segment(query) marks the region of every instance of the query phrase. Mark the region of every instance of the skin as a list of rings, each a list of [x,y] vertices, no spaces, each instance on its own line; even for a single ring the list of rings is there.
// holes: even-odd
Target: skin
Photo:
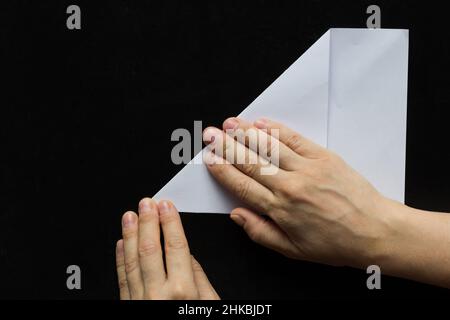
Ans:
[[[184,299],[193,300],[199,299],[204,300],[217,300],[219,297],[209,281],[201,266],[190,253],[189,248],[178,211],[170,201],[162,201],[158,203],[148,198],[140,200],[138,214],[131,211],[124,213],[122,220],[122,239],[117,242],[116,249],[116,261],[119,287],[121,300],[180,300]],[[164,237],[164,259],[163,256],[163,246],[160,239],[160,229]]]
[[[229,217],[243,228],[252,240],[292,258],[339,266],[347,266],[366,269],[372,263],[380,266],[382,273],[450,288],[450,215],[414,209],[384,197],[364,178],[346,164],[338,155],[316,144],[283,125],[268,119],[260,119],[253,124],[233,117],[224,121],[223,130],[211,127],[204,130],[204,140],[214,152],[206,155],[207,166],[211,175],[246,204],[248,208],[235,208]],[[271,133],[276,128],[279,147],[279,170],[273,175],[262,175],[260,170],[264,163],[250,164],[231,164],[218,157],[225,157],[232,149],[236,158],[243,152],[247,154],[246,159],[256,151],[240,143],[230,138],[232,132],[238,130],[258,130],[260,136]],[[276,138],[266,139],[273,144]]]
[[[221,129],[211,127],[204,130],[203,138],[211,152],[205,153],[205,162],[211,175],[244,203],[245,207],[234,209],[230,215],[231,219],[244,230],[253,241],[291,258],[338,266],[347,266],[364,269],[374,264],[379,266],[383,274],[396,276],[450,288],[450,214],[414,209],[384,197],[364,178],[351,168],[336,154],[318,145],[283,125],[268,119],[260,119],[253,124],[233,117],[225,121]],[[123,239],[117,243],[117,266],[121,299],[219,299],[199,264],[191,258],[178,213],[171,203],[166,211],[160,202],[157,207],[151,199],[143,199],[139,207],[139,217],[131,211],[125,214],[123,220]],[[247,139],[233,139],[238,130],[243,133],[256,131],[258,138],[268,142],[265,148],[258,148]],[[159,224],[167,240],[165,246],[167,273],[164,269],[159,238]],[[263,168],[274,169],[274,165],[266,160],[278,150],[279,162],[271,174],[263,174]],[[151,209],[144,209],[143,203],[148,202]]]

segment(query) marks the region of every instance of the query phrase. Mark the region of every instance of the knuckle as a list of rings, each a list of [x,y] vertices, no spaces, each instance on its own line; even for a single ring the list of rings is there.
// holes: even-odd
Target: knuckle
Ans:
[[[308,183],[306,178],[302,178],[301,180],[294,181],[284,184],[278,188],[277,192],[281,199],[281,207],[285,207],[285,205],[289,205],[293,203],[303,202],[307,198],[307,194],[309,193],[308,187]]]
[[[289,136],[286,142],[286,145],[293,150],[296,151],[300,150],[300,149],[302,146],[302,139],[300,135],[298,134],[293,134]]]
[[[331,154],[328,154],[324,161],[325,169],[330,172],[333,171],[335,171],[337,167],[342,167],[345,163],[343,159],[338,155],[334,153],[329,153]]]
[[[124,279],[120,279],[118,282],[118,285],[120,290],[127,289],[128,287],[127,281],[126,278],[122,278]]]
[[[245,163],[247,164],[243,164],[242,167],[243,171],[249,176],[253,177],[257,175],[259,167],[257,165],[249,163]]]
[[[298,194],[302,192],[302,183],[300,182],[293,183],[289,182],[290,183],[285,183],[279,187],[279,190],[280,192],[285,198],[290,199],[294,199],[296,198]]]
[[[276,220],[277,225],[286,227],[291,226],[291,228],[293,224],[292,215],[290,215],[288,211],[284,210],[279,210],[274,218],[274,220]]]
[[[137,258],[133,258],[126,261],[125,262],[125,269],[126,273],[131,273],[138,269],[139,262]]]
[[[147,224],[152,222],[156,220],[154,219],[158,217],[155,214],[151,213],[150,214],[140,215],[139,218],[139,225]]]
[[[203,269],[199,262],[195,260],[193,260],[192,263],[192,268],[194,272],[202,272],[203,270]]]
[[[258,243],[259,242],[262,240],[262,235],[259,228],[253,227],[248,229],[247,232],[248,235],[251,240]]]
[[[266,237],[265,229],[267,225],[268,221],[264,219],[253,225],[249,228],[246,231],[250,239],[254,241],[255,242],[264,242],[264,238]]]
[[[323,163],[318,163],[318,165],[314,166],[309,166],[302,169],[302,178],[298,180],[303,181],[307,179],[318,180],[319,180],[324,173],[326,169],[326,165]],[[304,186],[304,183],[299,183],[303,186]]]
[[[242,180],[238,182],[237,182],[235,186],[235,192],[241,200],[245,201],[248,199],[250,188],[250,182],[246,180]]]
[[[269,212],[271,211],[278,206],[278,203],[276,198],[274,195],[270,195],[270,196],[262,198],[259,203],[261,208],[262,208],[266,211]]]
[[[128,240],[133,238],[137,236],[137,232],[135,228],[124,228],[122,232],[122,236],[124,240]]]
[[[305,180],[311,180],[311,184],[317,184],[326,182],[329,178],[333,176],[334,172],[339,171],[339,166],[333,156],[328,156],[330,157],[323,158],[315,162],[316,165],[309,168],[305,168],[303,172],[302,171]]]
[[[167,249],[185,249],[188,247],[187,242],[183,237],[177,236],[172,236],[167,239],[165,244]]]
[[[154,255],[155,254],[159,252],[159,246],[156,242],[149,240],[145,240],[139,245],[138,252],[140,257],[143,258]]]
[[[183,299],[187,298],[187,294],[185,288],[186,287],[182,284],[178,283],[174,285],[172,289],[172,294],[175,299]]]
[[[121,260],[116,260],[116,268],[118,272],[120,271],[124,271],[125,265],[125,263],[123,259],[119,259]]]
[[[191,300],[198,299],[198,292],[196,287],[194,286],[188,284],[190,283],[182,282],[176,282],[172,287],[172,292],[171,294],[173,299],[178,300]]]
[[[178,219],[178,216],[172,212],[168,212],[168,213],[161,214],[159,218],[161,223],[164,224],[170,224],[174,222]]]

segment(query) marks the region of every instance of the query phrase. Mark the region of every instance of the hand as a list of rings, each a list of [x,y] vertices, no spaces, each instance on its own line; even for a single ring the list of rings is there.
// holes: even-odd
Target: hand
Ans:
[[[392,226],[395,219],[400,219],[396,212],[388,212],[392,204],[375,190],[370,183],[352,169],[336,154],[314,143],[283,125],[267,119],[259,120],[253,124],[236,118],[230,118],[223,123],[223,131],[212,127],[205,129],[203,139],[215,153],[206,153],[205,161],[211,174],[223,185],[244,202],[250,208],[236,208],[231,213],[231,218],[247,232],[251,239],[260,244],[275,250],[289,257],[334,265],[342,265],[362,267],[379,258],[382,252],[381,248],[395,231]],[[249,143],[250,131],[257,132],[258,139],[265,138],[269,143],[266,149],[274,151],[272,146],[277,146],[279,157],[279,168],[272,174],[262,174],[261,168],[274,165],[264,162],[264,155],[255,143]],[[246,134],[247,138],[236,141],[232,136],[238,129]],[[239,163],[239,157],[249,160],[253,157],[259,158],[257,163]],[[278,139],[269,135],[278,128]],[[229,154],[234,154],[234,162],[227,158]],[[263,217],[257,213],[265,213],[269,218]]]
[[[214,300],[219,298],[199,263],[191,256],[179,214],[173,204],[167,201],[162,201],[157,204],[151,199],[145,198],[139,204],[139,216],[132,212],[124,213],[122,220],[122,230],[123,238],[117,242],[116,251],[117,272],[120,291],[121,300],[154,299],[191,299]],[[160,236],[160,224],[162,229],[165,241],[165,264],[163,260]]]

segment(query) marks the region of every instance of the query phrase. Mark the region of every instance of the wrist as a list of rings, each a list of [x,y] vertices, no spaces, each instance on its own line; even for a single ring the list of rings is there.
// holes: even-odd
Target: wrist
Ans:
[[[379,194],[370,208],[364,214],[367,218],[365,224],[367,228],[365,234],[362,248],[359,255],[360,259],[351,266],[364,269],[371,265],[376,265],[382,268],[390,264],[393,259],[397,254],[397,246],[403,236],[403,231],[407,214],[404,209],[405,206],[397,202],[384,197]]]
[[[355,259],[348,265],[366,270],[369,265],[379,265],[382,274],[400,277],[445,287],[450,288],[450,254],[448,249],[450,245],[450,214],[425,211],[412,208],[397,202],[380,196],[364,213],[366,219],[362,222],[365,226],[362,237],[363,241],[359,242],[358,249],[354,254]]]
[[[398,202],[394,201],[390,199],[384,198],[379,213],[382,218],[382,226],[379,238],[371,258],[371,263],[379,266],[384,269],[390,269],[397,256],[401,253],[401,247],[407,232],[405,229],[407,225],[408,216],[407,207]]]
[[[450,229],[450,220],[448,214],[426,211],[415,209],[399,203],[391,201],[390,212],[393,217],[390,232],[386,233],[379,250],[377,257],[373,263],[379,265],[383,274],[405,278],[445,287],[450,287],[450,270],[448,266],[450,262],[450,256],[448,249],[450,246],[450,238],[447,233]]]

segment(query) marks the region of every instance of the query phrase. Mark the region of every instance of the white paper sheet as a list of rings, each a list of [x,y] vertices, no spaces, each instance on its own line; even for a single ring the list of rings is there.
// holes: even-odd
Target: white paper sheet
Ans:
[[[316,142],[337,152],[353,167],[373,183],[381,193],[388,197],[403,202],[404,198],[406,139],[407,83],[408,59],[408,30],[374,29],[330,29],[240,114],[241,118],[252,121],[262,117],[268,117],[285,124]],[[209,174],[205,166],[200,164],[202,156],[201,152],[153,197],[158,200],[163,199],[171,199],[181,212],[228,213],[240,203],[217,183]]]

